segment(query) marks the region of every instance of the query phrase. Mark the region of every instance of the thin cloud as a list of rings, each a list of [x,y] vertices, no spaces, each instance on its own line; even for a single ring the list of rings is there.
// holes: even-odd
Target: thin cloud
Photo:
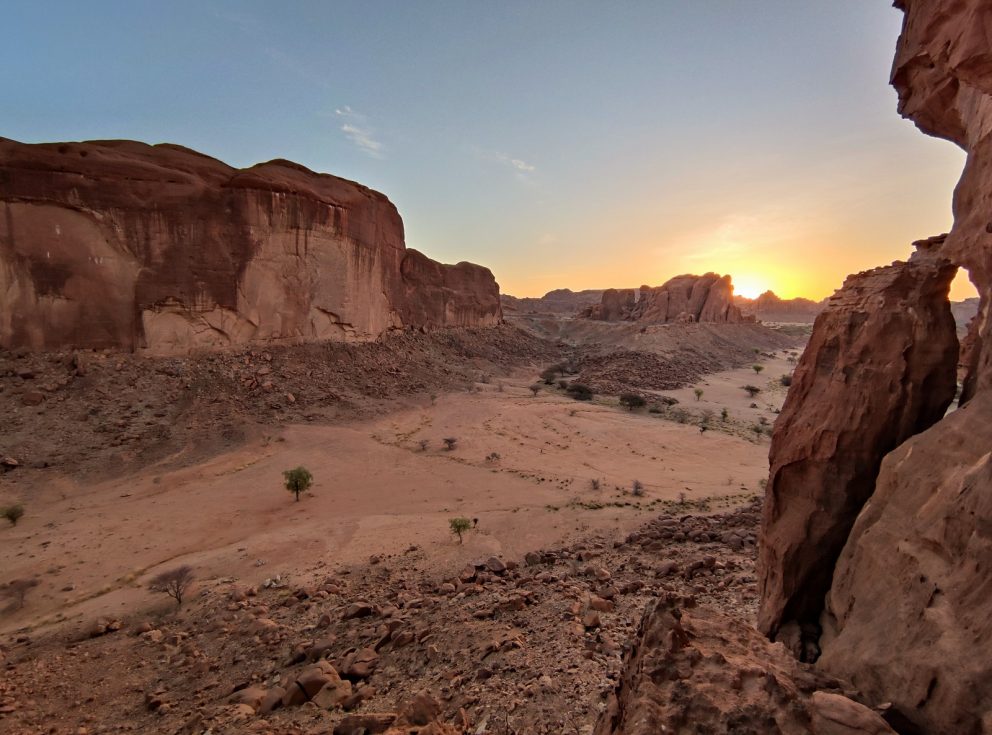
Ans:
[[[538,170],[536,166],[526,161],[519,158],[515,158],[505,153],[477,148],[473,148],[474,154],[482,160],[502,165],[512,169],[516,174],[518,179],[522,181],[528,181],[527,175],[533,173]]]
[[[383,155],[384,147],[382,143],[375,138],[374,131],[365,124],[365,116],[356,112],[348,105],[335,109],[335,114],[342,122],[340,129],[348,139],[361,150],[374,158],[381,159]]]

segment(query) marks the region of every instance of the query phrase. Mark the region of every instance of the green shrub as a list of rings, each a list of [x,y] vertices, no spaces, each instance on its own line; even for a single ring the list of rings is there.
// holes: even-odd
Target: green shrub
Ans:
[[[582,401],[591,400],[594,394],[590,387],[579,383],[573,383],[568,385],[566,391],[573,399]]]
[[[304,467],[300,466],[293,469],[287,470],[283,472],[285,488],[295,495],[295,500],[298,502],[300,498],[300,494],[309,490],[313,480],[313,475]]]
[[[472,528],[472,523],[468,518],[462,517],[457,517],[449,520],[449,526],[452,534],[456,535],[459,539],[459,543],[463,543],[463,534]]]
[[[10,522],[11,526],[16,526],[17,523],[24,514],[25,512],[23,506],[19,504],[15,504],[4,508],[3,507],[2,513],[3,517]]]

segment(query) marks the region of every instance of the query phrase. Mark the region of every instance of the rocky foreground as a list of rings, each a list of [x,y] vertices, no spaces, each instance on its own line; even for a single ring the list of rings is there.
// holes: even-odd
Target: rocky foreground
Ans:
[[[276,569],[259,560],[252,578],[197,579],[181,609],[164,600],[157,613],[132,619],[99,619],[69,633],[25,630],[2,643],[4,675],[0,684],[0,730],[21,733],[206,732],[335,733],[414,732],[533,733],[590,732],[598,719],[605,734],[632,685],[630,659],[646,655],[637,635],[641,613],[649,606],[646,629],[661,615],[678,631],[665,648],[665,679],[681,693],[666,705],[698,732],[776,732],[762,727],[778,724],[783,732],[839,732],[812,724],[838,710],[872,714],[844,697],[842,684],[791,660],[780,645],[769,659],[751,622],[757,607],[754,566],[760,503],[750,500],[736,509],[711,516],[705,504],[670,503],[667,511],[627,538],[592,537],[566,547],[535,551],[520,559],[485,558],[449,573],[435,571],[419,547],[356,567],[339,567],[330,559],[316,559],[305,569]],[[719,679],[733,684],[739,697],[714,696],[708,681],[718,661]],[[715,642],[711,621],[714,615],[731,635]],[[750,729],[727,729],[727,721]],[[684,630],[670,616],[683,616]]]

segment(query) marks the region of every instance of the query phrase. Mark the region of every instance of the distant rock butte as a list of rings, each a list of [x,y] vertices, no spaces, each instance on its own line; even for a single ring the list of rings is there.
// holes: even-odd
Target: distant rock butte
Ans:
[[[551,290],[541,298],[525,297],[516,297],[505,294],[500,295],[504,311],[531,312],[542,313],[573,314],[584,308],[600,302],[603,293],[602,289],[592,289],[575,292],[567,288]]]
[[[642,286],[638,289],[609,289],[603,292],[600,303],[585,309],[578,314],[584,318],[607,321],[636,321],[652,323],[682,323],[705,322],[727,323],[754,322],[753,317],[745,317],[733,302],[733,288],[730,276],[708,273],[701,276],[691,275],[676,276],[659,287]]]
[[[405,246],[402,219],[386,196],[358,184],[279,159],[240,170],[189,149],[167,144],[153,146],[133,141],[101,141],[28,145],[0,138],[0,347],[42,350],[109,347],[169,354],[249,343],[374,339],[387,331],[411,327],[486,326],[502,321],[498,287],[489,269],[472,264],[442,265]]]
[[[734,304],[739,307],[744,315],[752,316],[761,321],[774,322],[812,323],[816,317],[823,309],[825,301],[817,302],[801,297],[789,299],[783,299],[776,295],[773,291],[769,290],[752,299],[738,295],[734,297]]]

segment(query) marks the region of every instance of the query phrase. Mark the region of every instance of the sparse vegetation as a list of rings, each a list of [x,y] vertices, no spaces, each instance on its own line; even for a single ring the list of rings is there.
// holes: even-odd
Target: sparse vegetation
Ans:
[[[636,408],[642,407],[646,405],[645,399],[640,395],[633,393],[622,393],[619,398],[619,403],[624,406],[629,410],[632,411]]]
[[[458,439],[453,437],[449,437],[447,438],[443,438],[442,440],[445,446],[446,451],[452,451],[456,447]]]
[[[300,494],[308,491],[312,484],[313,480],[312,474],[304,466],[300,466],[283,472],[285,488],[295,495],[295,500],[298,502],[300,498]]]
[[[486,456],[485,460],[490,463],[495,463],[501,460],[501,455],[497,452],[492,452]]]
[[[792,376],[787,374],[783,374],[780,378],[781,385],[787,387],[791,386],[792,382]]]
[[[567,392],[573,399],[585,401],[591,400],[594,394],[591,388],[583,384],[577,383],[573,383],[567,386]]]
[[[704,393],[703,389],[697,387],[694,390],[696,401],[699,401]]]
[[[743,390],[748,393],[749,396],[753,398],[761,391],[760,387],[749,384],[742,387]]]
[[[597,490],[597,492],[600,488],[600,480],[594,477],[591,481],[591,486],[592,490]]]
[[[37,578],[32,577],[30,578],[16,579],[9,582],[0,589],[0,593],[10,601],[6,609],[11,610],[19,609],[23,608],[29,591],[41,583]]]
[[[425,439],[421,439],[418,443],[419,449],[422,452],[426,451],[429,445],[429,440]]]
[[[761,373],[763,371],[764,367],[764,366],[759,364],[755,364],[751,366],[756,375]]]
[[[557,370],[552,367],[545,369],[540,375],[540,377],[547,385],[553,385],[557,379],[559,374]]]
[[[13,504],[2,509],[2,515],[12,526],[16,526],[18,522],[25,512],[23,506],[19,504]]]
[[[765,429],[760,423],[752,425],[752,430],[755,434],[755,438],[760,441],[761,436],[765,433]]]
[[[640,481],[635,479],[632,484],[632,494],[636,497],[643,497],[645,490],[643,485]]]
[[[721,419],[724,423],[728,420],[729,416],[729,412],[727,408],[723,407],[721,410]]]
[[[539,384],[534,384],[529,387],[529,388],[535,398],[537,396],[541,389],[541,385]]]
[[[470,530],[472,527],[472,523],[468,518],[462,517],[457,517],[449,520],[449,526],[452,534],[456,535],[459,539],[459,543],[463,543],[463,534]]]
[[[194,578],[192,567],[185,565],[164,572],[151,579],[148,589],[153,592],[166,594],[177,601],[177,606],[181,606],[185,595]]]

